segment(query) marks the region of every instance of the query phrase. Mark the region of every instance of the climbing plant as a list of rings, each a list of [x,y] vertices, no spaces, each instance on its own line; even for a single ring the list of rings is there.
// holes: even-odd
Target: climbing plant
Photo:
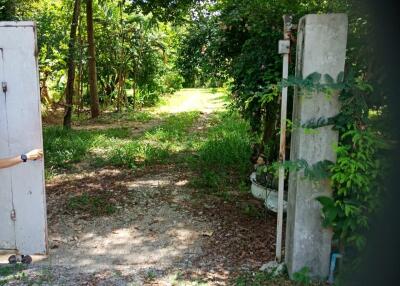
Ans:
[[[280,83],[279,86],[289,86],[298,88],[298,96],[302,96],[304,91],[323,92],[329,96],[339,93],[339,100],[341,104],[341,110],[338,115],[328,118],[314,118],[301,124],[297,122],[292,124],[291,129],[300,128],[307,130],[317,130],[324,126],[330,126],[340,133],[339,142],[335,149],[337,156],[336,162],[326,160],[318,162],[311,166],[305,160],[287,161],[282,165],[289,171],[298,171],[303,170],[305,178],[313,181],[317,181],[330,178],[333,193],[332,197],[321,196],[316,199],[322,204],[323,226],[332,227],[334,232],[334,236],[339,242],[340,251],[344,253],[347,249],[361,251],[366,243],[365,233],[368,229],[370,218],[379,208],[381,198],[384,194],[385,186],[383,178],[385,171],[385,152],[390,148],[388,134],[379,129],[379,124],[372,119],[366,99],[373,90],[372,85],[355,76],[354,72],[349,72],[345,79],[343,74],[339,74],[336,81],[326,75],[322,76],[316,73],[310,75],[304,79],[292,77]],[[283,164],[275,163],[275,169]]]

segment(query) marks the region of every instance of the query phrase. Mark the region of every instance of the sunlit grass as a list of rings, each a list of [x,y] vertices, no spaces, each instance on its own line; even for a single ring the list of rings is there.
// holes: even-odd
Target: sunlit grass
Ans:
[[[76,163],[87,162],[93,167],[113,166],[133,169],[144,166],[154,164],[183,163],[196,171],[202,171],[192,183],[198,187],[213,188],[222,188],[233,177],[241,176],[249,170],[249,160],[251,140],[249,136],[249,125],[237,115],[227,112],[223,105],[228,101],[224,94],[219,91],[212,93],[205,89],[183,90],[168,98],[164,105],[144,114],[157,113],[162,119],[159,124],[139,134],[133,134],[129,127],[91,130],[64,130],[60,127],[47,127],[44,131],[45,160],[47,174],[54,174],[73,168]],[[129,116],[125,114],[112,114],[107,118],[115,120],[129,120]],[[209,114],[201,126],[195,125],[202,113],[206,114],[208,110],[212,110],[214,114]],[[144,115],[144,121],[149,117]]]
[[[150,110],[156,113],[162,114],[163,113],[174,113],[195,111],[210,112],[223,109],[225,104],[227,103],[227,98],[225,94],[221,88],[212,93],[210,89],[183,89],[172,95],[163,97],[158,105]]]
[[[44,129],[44,142],[46,157],[46,169],[68,169],[74,164],[87,160],[97,167],[106,165],[133,168],[145,164],[149,164],[165,160],[175,153],[186,150],[190,144],[191,139],[188,130],[199,117],[199,112],[188,112],[168,116],[162,124],[147,131],[142,135],[138,137],[134,137],[128,128],[113,128],[102,130],[63,130],[62,127],[49,127]]]
[[[72,122],[73,122],[85,125],[97,123],[98,124],[105,123],[107,124],[120,121],[135,122],[147,122],[153,119],[153,115],[149,112],[145,110],[139,110],[141,111],[134,110],[129,111],[123,111],[119,112],[111,111],[103,111],[103,114],[99,117],[95,119],[91,119],[89,113],[83,113],[79,115],[73,113]]]
[[[235,185],[238,190],[244,179],[245,181],[252,167],[250,160],[252,139],[249,130],[249,125],[235,113],[222,112],[215,115],[213,119],[213,126],[208,129],[207,132],[198,146],[197,150],[197,155],[190,160],[192,168],[199,171],[199,176],[195,178],[191,181],[191,185],[216,191],[226,190]]]
[[[134,168],[137,166],[155,163],[169,162],[174,159],[173,157],[177,152],[187,151],[190,141],[194,139],[189,136],[188,128],[189,129],[199,117],[199,112],[188,112],[169,116],[163,124],[148,131],[142,136],[136,140],[131,140],[131,141],[121,145],[117,148],[113,148],[101,158],[97,158],[96,165],[110,165]]]

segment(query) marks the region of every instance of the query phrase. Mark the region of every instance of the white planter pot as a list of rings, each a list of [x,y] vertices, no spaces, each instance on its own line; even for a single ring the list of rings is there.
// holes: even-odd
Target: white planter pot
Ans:
[[[264,204],[266,208],[276,213],[277,211],[277,207],[278,195],[277,190],[266,188],[256,182],[256,173],[254,172],[250,175],[250,179],[252,183],[251,187],[251,191],[252,195],[256,198],[264,201]],[[287,204],[288,203],[284,200],[283,204],[283,208],[284,212],[286,212]]]

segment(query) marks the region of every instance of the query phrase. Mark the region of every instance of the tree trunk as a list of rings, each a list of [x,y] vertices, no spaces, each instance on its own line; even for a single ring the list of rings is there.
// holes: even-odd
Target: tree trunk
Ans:
[[[120,112],[123,105],[122,102],[126,106],[127,104],[127,100],[125,92],[125,67],[126,63],[124,53],[125,34],[123,30],[124,26],[123,19],[123,8],[124,2],[123,0],[119,2],[120,16],[120,49],[117,57],[118,57],[119,66],[118,69],[118,78],[117,99],[117,111]]]
[[[88,49],[89,57],[88,61],[89,65],[89,90],[91,101],[91,114],[92,118],[98,117],[100,112],[97,84],[96,58],[95,51],[94,33],[93,24],[93,0],[87,0],[86,11],[87,9],[87,25],[88,45]]]
[[[65,110],[64,123],[63,121],[64,128],[71,129],[71,123],[73,103],[74,88],[75,74],[75,63],[74,59],[75,53],[76,34],[78,22],[78,19],[80,11],[80,0],[75,0],[75,2],[72,20],[71,26],[69,46],[68,59],[67,61],[68,65],[68,75],[66,90],[66,103]]]
[[[48,106],[51,104],[51,101],[49,97],[47,83],[49,72],[45,71],[40,81],[40,94],[41,102]]]
[[[78,90],[77,95],[79,100],[78,113],[79,118],[83,110],[83,59],[83,47],[82,26],[82,14],[79,19],[78,39],[79,45],[79,55],[78,76]]]

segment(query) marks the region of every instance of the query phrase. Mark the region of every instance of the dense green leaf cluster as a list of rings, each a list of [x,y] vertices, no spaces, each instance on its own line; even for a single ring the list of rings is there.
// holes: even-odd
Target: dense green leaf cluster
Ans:
[[[97,77],[100,102],[104,108],[115,107],[119,110],[124,107],[131,108],[154,104],[162,94],[170,93],[182,87],[183,80],[175,66],[178,37],[180,27],[159,21],[151,14],[146,15],[139,6],[132,10],[132,3],[128,1],[95,0],[93,5],[96,52]],[[4,20],[18,19],[23,20],[32,20],[37,23],[38,29],[39,60],[42,102],[48,107],[63,105],[67,78],[67,63],[69,34],[72,16],[73,0],[39,0],[31,1],[9,0],[1,0],[0,5],[0,17]],[[74,103],[82,111],[90,103],[90,99],[88,85],[88,51],[85,10],[85,2],[83,0],[77,28],[77,45],[74,56],[76,69]]]
[[[331,167],[331,178],[333,187],[335,191],[333,198],[322,197],[318,199],[323,204],[324,220],[325,225],[334,227],[335,234],[343,243],[355,245],[360,250],[365,246],[365,238],[362,234],[368,226],[368,222],[370,214],[374,213],[378,207],[383,188],[382,182],[381,163],[377,155],[382,143],[371,130],[360,130],[353,126],[345,133],[341,137],[341,141],[350,140],[351,144],[342,144],[336,149],[338,158],[336,163]]]
[[[182,42],[179,52],[179,58],[178,65],[187,85],[220,85],[224,81],[230,89],[233,101],[232,107],[240,111],[243,117],[249,121],[253,132],[258,134],[266,156],[269,162],[275,160],[278,149],[278,131],[279,104],[281,80],[282,59],[277,50],[277,43],[283,36],[283,26],[282,15],[287,14],[292,14],[294,24],[302,16],[308,13],[329,12],[343,12],[349,9],[349,1],[285,1],[235,0],[211,1],[205,12],[196,14],[201,16],[192,18],[190,27]],[[295,45],[292,43],[291,63],[294,62]],[[294,74],[294,65],[290,64],[291,73]],[[291,102],[291,96],[289,96],[289,107]],[[293,94],[291,88],[288,93]],[[289,119],[291,113],[289,108]]]

